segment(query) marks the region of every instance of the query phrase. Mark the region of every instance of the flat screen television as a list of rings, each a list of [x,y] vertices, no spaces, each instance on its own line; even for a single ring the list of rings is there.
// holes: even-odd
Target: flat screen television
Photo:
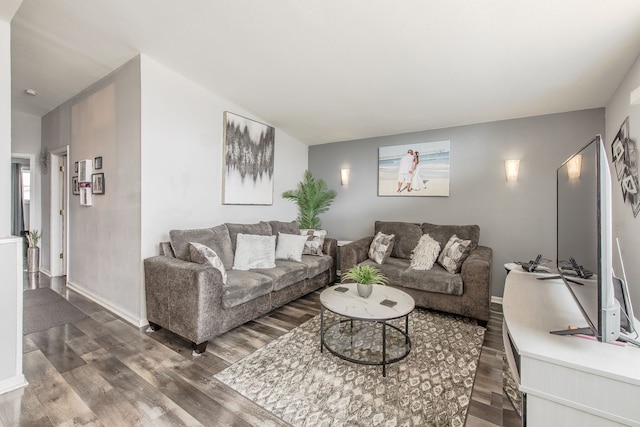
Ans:
[[[610,342],[622,338],[629,338],[634,331],[633,312],[628,295],[628,289],[624,281],[614,276],[613,265],[613,246],[611,192],[611,177],[602,137],[598,135],[557,169],[557,267],[563,280],[583,315],[587,326],[569,330],[551,332],[561,334],[582,334],[593,335],[601,342]]]

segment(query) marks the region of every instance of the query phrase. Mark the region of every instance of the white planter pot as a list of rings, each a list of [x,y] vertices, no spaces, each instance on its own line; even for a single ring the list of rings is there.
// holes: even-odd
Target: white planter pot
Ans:
[[[358,283],[357,286],[357,290],[360,297],[367,298],[370,296],[373,290],[373,286],[371,285],[362,284]]]

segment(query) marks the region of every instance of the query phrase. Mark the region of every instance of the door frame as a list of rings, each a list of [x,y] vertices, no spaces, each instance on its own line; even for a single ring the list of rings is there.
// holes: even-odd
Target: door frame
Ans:
[[[50,276],[54,277],[67,275],[68,270],[69,252],[68,244],[69,240],[69,186],[69,145],[51,151],[50,156],[50,186],[51,190],[50,199],[50,227],[49,234]],[[60,166],[65,167],[65,178],[61,187],[58,172]],[[61,208],[65,213],[62,223],[59,219]],[[63,255],[63,261],[61,264],[59,256],[61,252]],[[64,234],[60,228],[64,225]],[[64,201],[62,201],[62,194],[64,194]],[[62,160],[66,157],[66,161]]]

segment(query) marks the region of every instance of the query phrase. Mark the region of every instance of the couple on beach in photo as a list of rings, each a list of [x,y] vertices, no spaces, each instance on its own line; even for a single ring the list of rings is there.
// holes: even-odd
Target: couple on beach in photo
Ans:
[[[401,158],[399,167],[398,178],[398,185],[397,192],[400,193],[406,188],[408,192],[421,190],[427,187],[420,176],[420,166],[419,151],[415,152],[410,148],[405,155]],[[402,186],[406,183],[406,187]]]

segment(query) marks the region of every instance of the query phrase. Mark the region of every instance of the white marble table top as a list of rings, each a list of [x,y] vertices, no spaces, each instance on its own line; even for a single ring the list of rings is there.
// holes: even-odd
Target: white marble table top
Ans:
[[[400,290],[388,286],[376,285],[369,285],[374,287],[371,295],[367,298],[362,298],[357,294],[357,283],[348,283],[333,286],[326,289],[321,293],[320,298],[321,304],[327,309],[337,314],[356,319],[371,320],[387,320],[402,317],[410,313],[415,308],[415,302],[411,296]],[[385,299],[397,302],[396,306],[390,307],[379,304]],[[346,292],[340,292],[335,289],[340,287],[344,287],[348,289]]]

